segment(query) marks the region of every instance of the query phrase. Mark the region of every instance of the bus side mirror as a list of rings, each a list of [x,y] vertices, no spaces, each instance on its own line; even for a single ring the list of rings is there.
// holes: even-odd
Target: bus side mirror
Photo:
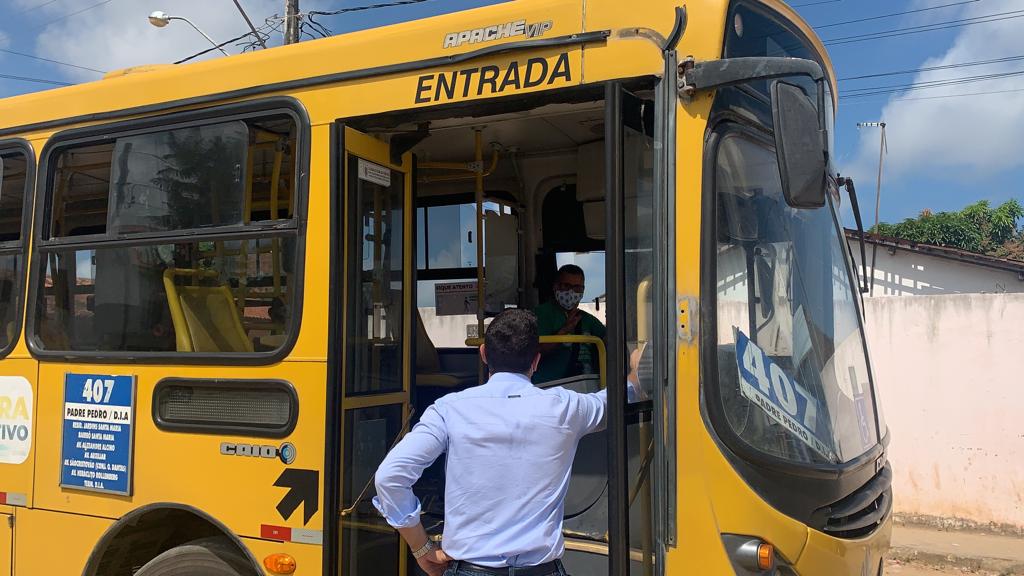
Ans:
[[[826,138],[819,120],[819,112],[814,102],[799,86],[776,80],[772,86],[772,106],[774,122],[775,143],[783,190],[787,203],[794,208],[818,208],[824,206],[827,180],[827,163]]]

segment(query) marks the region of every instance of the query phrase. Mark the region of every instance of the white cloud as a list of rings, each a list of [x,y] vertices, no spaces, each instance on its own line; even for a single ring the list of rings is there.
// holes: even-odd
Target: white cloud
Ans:
[[[0,48],[7,48],[10,44],[10,39],[9,35],[0,30]]]
[[[152,11],[163,10],[173,15],[187,17],[219,43],[243,34],[248,28],[232,1],[223,0],[132,0],[128,2],[114,1],[59,21],[38,32],[36,54],[43,57],[108,71],[143,64],[169,63],[211,47],[210,43],[184,21],[174,21],[162,29],[150,25],[147,18]],[[281,12],[284,3],[274,0],[246,0],[243,5],[256,25],[260,27],[265,17]],[[98,76],[90,72],[61,67],[62,72],[75,80],[96,80]],[[51,18],[68,14],[57,3],[39,9]],[[240,49],[229,45],[224,48],[230,53],[237,53]],[[221,54],[217,51],[204,57],[215,57]]]
[[[983,92],[1024,89],[1024,76],[915,91],[893,97],[884,107],[880,119],[888,123],[889,154],[886,161],[887,179],[900,180],[926,174],[965,181],[984,175],[990,176],[1024,167],[1024,95],[1024,91],[972,96],[965,95]],[[922,68],[1024,55],[1024,18],[963,27],[947,53],[922,63]],[[872,80],[879,85],[903,84],[1021,71],[1024,63],[1017,61],[991,65],[920,73],[911,80],[904,76]],[[862,131],[859,151],[849,167],[849,172],[862,181],[872,180],[878,157],[878,132],[872,129]],[[945,20],[974,17],[1022,9],[1017,0],[989,0],[970,5],[956,16],[944,12]],[[926,34],[918,36],[920,42],[928,42]],[[849,99],[846,104],[856,103],[857,99]]]

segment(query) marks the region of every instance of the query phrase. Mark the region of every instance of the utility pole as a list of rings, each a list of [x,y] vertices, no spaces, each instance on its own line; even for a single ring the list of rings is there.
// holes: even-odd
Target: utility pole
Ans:
[[[880,199],[880,193],[883,173],[884,157],[887,152],[886,127],[886,122],[866,122],[857,124],[857,128],[868,127],[875,127],[880,128],[880,152],[878,168],[876,195],[875,223],[874,228],[876,235],[879,223]],[[869,295],[873,295],[873,291],[875,279],[875,270],[877,250],[877,242],[872,242],[871,272]]]
[[[299,42],[300,15],[299,14],[299,0],[286,0],[285,11],[285,21],[284,44],[290,44]]]

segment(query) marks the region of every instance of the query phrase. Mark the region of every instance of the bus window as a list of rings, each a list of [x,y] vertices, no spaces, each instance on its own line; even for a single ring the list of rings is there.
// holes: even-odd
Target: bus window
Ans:
[[[23,256],[22,239],[25,192],[28,184],[28,163],[24,152],[0,152],[0,350],[6,350],[12,345],[16,336],[21,288],[21,267]]]
[[[281,347],[292,330],[290,309],[294,306],[297,226],[294,217],[296,124],[290,117],[280,116],[216,123],[116,137],[101,144],[84,144],[56,150],[50,194],[49,223],[39,250],[41,271],[36,289],[36,345],[47,351],[226,353],[271,352]],[[207,239],[192,239],[201,228]]]
[[[468,331],[477,328],[476,203],[465,203],[420,206],[417,210],[417,266],[418,270],[417,305],[423,326],[433,345],[437,347],[464,347]],[[520,302],[519,284],[520,272],[519,268],[518,211],[504,202],[486,201],[484,207],[485,314],[491,316]]]

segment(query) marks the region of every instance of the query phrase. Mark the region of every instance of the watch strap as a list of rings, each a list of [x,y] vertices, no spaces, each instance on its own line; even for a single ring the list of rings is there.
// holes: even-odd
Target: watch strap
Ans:
[[[432,551],[436,549],[435,545],[428,539],[421,548],[412,552],[414,559],[418,559]]]

